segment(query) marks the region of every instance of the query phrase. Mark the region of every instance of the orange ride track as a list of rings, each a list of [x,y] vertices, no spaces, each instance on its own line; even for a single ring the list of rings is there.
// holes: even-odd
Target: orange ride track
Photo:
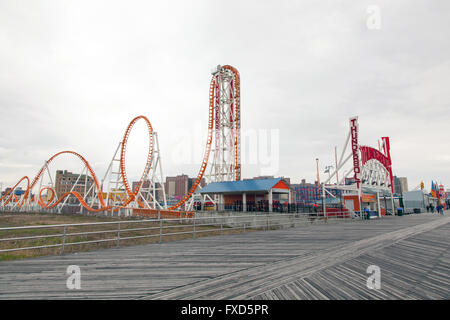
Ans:
[[[24,177],[0,199],[4,207],[13,199],[17,202],[18,198],[13,192],[20,183],[25,180],[27,181],[27,187],[22,200],[16,205],[21,208],[27,200],[33,188],[42,176],[44,171],[53,160],[61,155],[66,154],[74,155],[82,161],[93,178],[100,206],[96,208],[89,206],[78,192],[74,191],[64,193],[57,201],[53,202],[56,193],[54,189],[50,187],[45,187],[39,190],[37,204],[43,208],[50,209],[55,207],[70,195],[75,196],[83,207],[89,211],[96,212],[107,211],[116,208],[126,208],[132,202],[136,200],[140,208],[133,208],[138,215],[154,215],[158,210],[145,208],[143,203],[136,197],[139,192],[145,178],[148,174],[151,167],[153,151],[153,129],[151,123],[146,117],[141,115],[133,119],[128,126],[123,137],[121,146],[120,167],[122,180],[127,193],[127,197],[121,206],[107,206],[103,200],[102,191],[96,175],[89,163],[83,156],[73,151],[62,151],[52,156],[44,165],[40,170],[31,183],[27,176]],[[125,164],[126,148],[129,135],[135,123],[140,120],[146,121],[149,134],[149,149],[145,166],[140,180],[134,189],[131,188],[127,176]],[[177,203],[166,210],[159,211],[166,216],[174,214],[178,217],[191,217],[193,213],[176,211],[191,197],[199,185],[205,173],[209,158],[212,142],[214,130],[214,96],[215,81],[213,76],[210,84],[209,95],[209,108],[208,133],[205,151],[202,163],[197,177],[188,193]],[[237,116],[235,122],[235,128],[240,128],[240,75],[236,68],[227,65],[222,67],[232,71],[235,77],[234,88],[234,104]],[[240,166],[240,159],[236,155],[236,180],[240,180],[241,175]],[[51,198],[45,202],[42,198],[42,194],[45,190],[53,192]],[[238,154],[239,142],[240,136],[236,134],[236,154]]]

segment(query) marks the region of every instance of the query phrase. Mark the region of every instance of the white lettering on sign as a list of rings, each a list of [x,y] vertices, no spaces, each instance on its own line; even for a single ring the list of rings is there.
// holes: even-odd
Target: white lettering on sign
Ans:
[[[358,128],[357,117],[350,119],[350,129],[351,135],[352,149],[353,157],[354,177],[356,181],[357,185],[358,189],[359,188],[360,178],[360,171],[361,173],[359,155],[358,134]]]

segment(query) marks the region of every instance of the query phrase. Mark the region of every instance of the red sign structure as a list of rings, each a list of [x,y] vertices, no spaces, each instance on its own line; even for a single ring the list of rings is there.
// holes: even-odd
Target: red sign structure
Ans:
[[[367,146],[363,146],[359,147],[361,154],[361,160],[363,167],[367,161],[372,160],[376,160],[382,164],[386,169],[388,171],[391,185],[391,190],[393,193],[393,180],[391,162],[390,152],[389,137],[382,137],[384,144],[383,151],[384,149],[385,154],[376,149]]]
[[[355,117],[350,119],[350,130],[352,146],[353,162],[354,172],[354,176],[358,189],[359,187],[361,170],[359,158],[358,131],[358,126],[357,117]]]
[[[392,193],[394,192],[393,179],[392,168],[392,164],[390,152],[390,142],[389,137],[382,137],[384,149],[384,152],[387,157],[389,161],[389,165],[388,170],[390,176],[391,188]]]
[[[356,184],[359,189],[361,181],[361,175],[362,167],[370,160],[376,160],[382,164],[389,174],[389,177],[391,186],[391,190],[393,193],[393,184],[392,165],[390,153],[390,144],[389,137],[382,137],[383,143],[383,152],[371,147],[365,146],[359,146],[358,139],[359,130],[358,121],[358,117],[350,118],[350,135],[352,146],[354,177]]]

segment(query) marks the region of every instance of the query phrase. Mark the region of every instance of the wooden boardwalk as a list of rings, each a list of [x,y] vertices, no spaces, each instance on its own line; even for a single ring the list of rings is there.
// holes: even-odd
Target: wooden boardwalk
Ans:
[[[0,299],[177,299],[448,299],[450,290],[450,217],[448,211],[444,217],[434,214],[425,214],[323,225],[314,225],[289,229],[211,237],[167,243],[146,245],[8,262],[0,262]],[[70,265],[78,265],[81,269],[81,290],[70,290],[66,288],[66,268]],[[367,274],[366,269],[370,264],[381,267],[381,290],[371,290],[366,287]]]

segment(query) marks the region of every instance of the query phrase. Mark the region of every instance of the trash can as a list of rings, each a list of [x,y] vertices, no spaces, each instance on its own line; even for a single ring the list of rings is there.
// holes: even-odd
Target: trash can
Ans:
[[[397,208],[397,214],[398,216],[402,216],[403,214],[403,208]]]

